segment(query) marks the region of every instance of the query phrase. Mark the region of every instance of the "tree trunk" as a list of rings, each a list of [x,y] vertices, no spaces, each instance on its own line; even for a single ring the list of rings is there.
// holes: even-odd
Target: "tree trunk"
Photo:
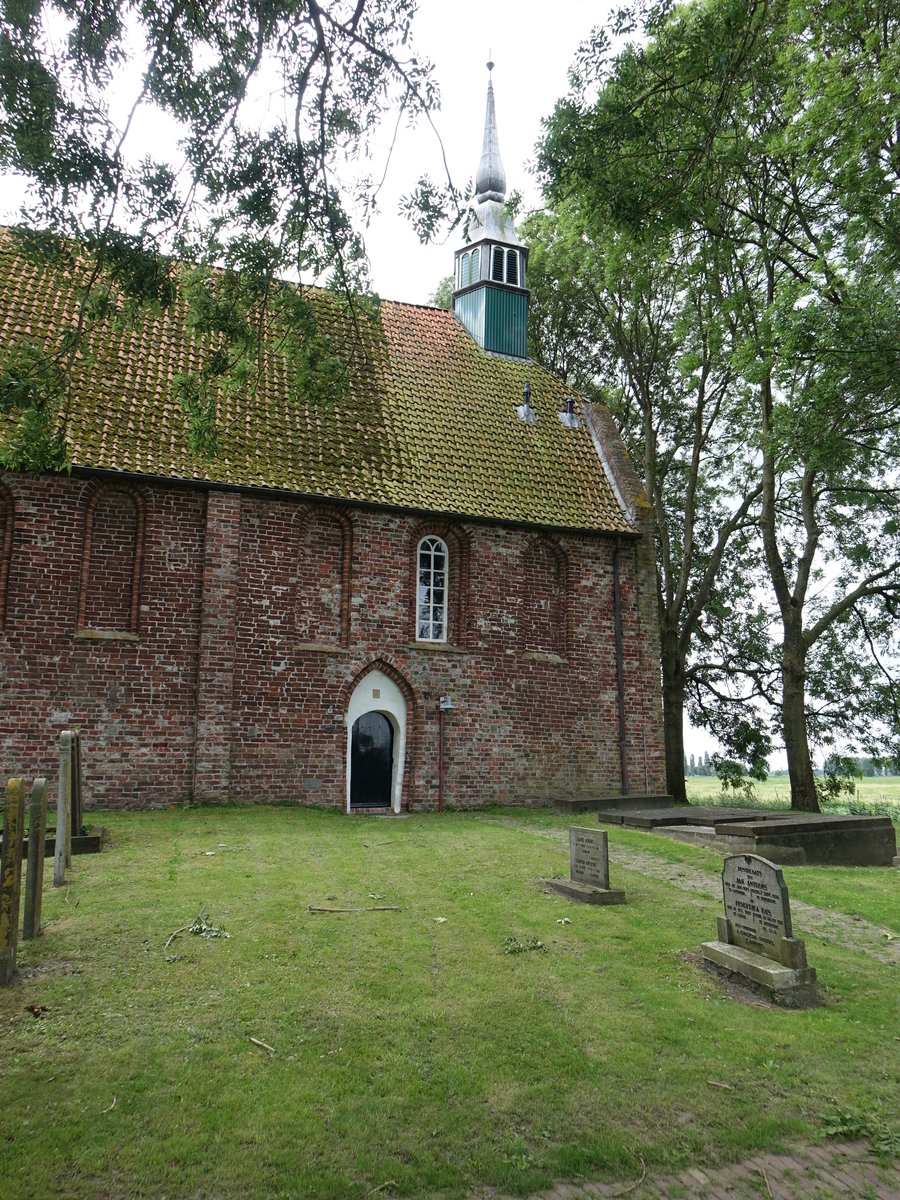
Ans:
[[[663,636],[662,670],[663,674],[663,717],[666,775],[667,789],[676,803],[687,803],[684,767],[684,662],[677,649],[677,631],[667,630]]]
[[[786,628],[784,642],[782,713],[782,729],[787,757],[791,791],[791,810],[820,812],[813,768],[808,743],[805,703],[805,649],[800,632]]]

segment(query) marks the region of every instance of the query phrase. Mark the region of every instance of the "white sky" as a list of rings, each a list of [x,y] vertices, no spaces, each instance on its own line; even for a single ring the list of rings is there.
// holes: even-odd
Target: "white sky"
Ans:
[[[529,169],[541,131],[541,120],[551,114],[556,101],[568,91],[567,73],[578,46],[616,5],[615,0],[557,0],[549,9],[506,0],[422,0],[412,29],[416,53],[432,61],[441,93],[441,110],[433,118],[441,137],[454,183],[460,187],[473,180],[481,154],[488,73],[485,66],[490,54],[495,64],[493,76],[500,146],[509,191],[522,191],[528,208],[539,204],[539,191]],[[413,188],[420,175],[427,172],[436,182],[444,178],[440,149],[428,124],[420,122],[415,129],[402,128],[376,215],[365,234],[375,288],[383,298],[425,303],[442,278],[451,273],[458,234],[443,245],[421,246],[410,224],[397,211],[399,198]]]

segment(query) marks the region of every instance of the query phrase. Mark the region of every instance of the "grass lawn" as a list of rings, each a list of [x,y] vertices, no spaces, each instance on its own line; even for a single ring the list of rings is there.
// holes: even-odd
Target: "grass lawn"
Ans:
[[[808,956],[825,988],[825,1005],[805,1012],[787,1012],[731,1000],[686,954],[714,935],[718,904],[615,863],[618,846],[719,869],[719,855],[647,835],[610,830],[613,886],[627,889],[626,906],[591,909],[544,895],[531,881],[568,871],[567,846],[500,823],[511,814],[443,814],[382,822],[296,808],[231,808],[102,815],[113,841],[103,855],[76,857],[67,888],[52,890],[48,863],[42,938],[19,946],[20,982],[0,992],[0,1062],[4,1113],[0,1141],[0,1196],[21,1197],[451,1197],[480,1186],[527,1193],[560,1178],[637,1179],[642,1171],[725,1161],[823,1132],[835,1112],[891,1123],[900,1089],[900,996],[895,969],[858,952],[807,937]],[[851,911],[898,930],[896,870],[785,869],[792,898],[834,897]],[[231,937],[170,936],[201,909]],[[572,821],[545,813],[516,812],[514,820],[537,831],[565,830]],[[311,913],[307,907],[397,906],[398,912]],[[508,954],[510,942],[544,947]]]

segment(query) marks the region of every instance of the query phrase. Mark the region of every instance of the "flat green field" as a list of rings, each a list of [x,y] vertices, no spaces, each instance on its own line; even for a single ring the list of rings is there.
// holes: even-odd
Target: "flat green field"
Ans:
[[[0,1135],[0,1197],[18,1198],[459,1197],[478,1187],[526,1193],[560,1180],[637,1180],[643,1171],[725,1162],[858,1120],[900,1142],[895,1116],[900,1074],[898,965],[833,938],[807,937],[807,951],[823,986],[823,1006],[794,1013],[740,1000],[700,968],[698,946],[714,935],[720,899],[670,883],[634,863],[717,874],[722,857],[655,836],[610,831],[612,885],[627,890],[625,906],[589,909],[543,893],[535,881],[568,872],[567,819],[544,812],[420,815],[398,820],[359,819],[300,808],[228,808],[103,815],[113,841],[101,855],[76,857],[65,888],[53,890],[48,863],[42,937],[19,946],[20,981],[0,992],[3,1125]],[[900,933],[900,871],[786,868],[791,897],[846,908],[880,928],[885,947]],[[180,932],[203,907],[209,936]],[[312,908],[385,911],[316,912]]]
[[[874,776],[855,781],[853,793],[828,806],[828,811],[839,812],[882,813],[900,821],[900,776]],[[688,798],[691,803],[701,804],[732,803],[739,804],[743,802],[724,795],[718,779],[714,777],[691,776],[686,779]],[[787,776],[770,776],[766,781],[753,783],[754,798],[760,804],[769,807],[790,807],[790,788]]]

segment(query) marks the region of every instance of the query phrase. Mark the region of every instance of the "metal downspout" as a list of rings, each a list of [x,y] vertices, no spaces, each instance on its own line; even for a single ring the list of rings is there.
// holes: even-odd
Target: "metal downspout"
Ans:
[[[617,685],[619,747],[622,795],[630,795],[630,787],[627,760],[623,639],[620,586],[619,559],[623,540],[617,534],[613,557],[614,620],[615,632]]]
[[[439,772],[438,811],[443,812],[444,808],[444,707],[441,703],[438,710],[439,726],[439,760],[438,764]]]

